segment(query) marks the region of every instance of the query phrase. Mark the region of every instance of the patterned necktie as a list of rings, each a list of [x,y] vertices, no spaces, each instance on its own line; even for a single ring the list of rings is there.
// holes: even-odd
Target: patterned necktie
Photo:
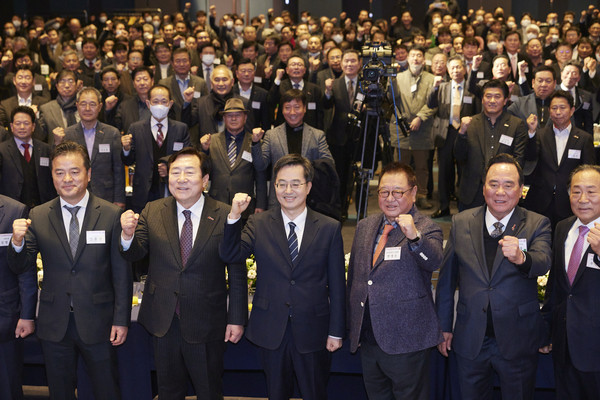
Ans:
[[[493,238],[497,238],[501,236],[503,232],[503,229],[504,225],[500,222],[496,222],[492,225],[494,226],[494,230],[490,233],[490,236]]]
[[[156,125],[158,130],[157,132],[157,136],[156,141],[159,148],[162,147],[164,140],[164,133],[163,135],[162,129],[163,125],[161,123],[157,123]]]
[[[352,105],[354,98],[354,89],[353,80],[349,79],[351,80],[348,80],[348,84],[347,88],[349,101],[351,105]]]
[[[290,255],[292,260],[292,262],[294,265],[298,256],[298,241],[297,236],[294,230],[295,230],[296,224],[292,222],[289,222],[289,227],[290,229],[288,237],[288,246],[290,251]]]
[[[231,168],[235,163],[237,155],[236,153],[237,149],[235,138],[231,138],[228,148],[228,156]]]
[[[81,207],[80,206],[70,207],[65,204],[64,208],[71,213],[71,218],[69,226],[69,243],[73,259],[76,254],[80,235],[79,230],[79,222],[77,216],[78,211]]]
[[[298,83],[294,83],[293,86],[294,89],[299,90],[300,88],[300,84]]]
[[[185,219],[184,223],[182,227],[180,238],[180,250],[182,262],[184,267],[186,265],[193,246],[193,225],[191,219],[191,211],[185,209],[183,212]]]
[[[30,145],[27,143],[22,143],[21,145],[24,149],[24,157],[26,161],[27,162],[29,163],[31,159],[31,155],[29,149]]]
[[[579,228],[579,234],[575,243],[573,247],[569,261],[567,272],[568,279],[571,286],[577,273],[581,259],[583,249],[585,241],[585,235],[589,232],[589,228],[582,224]]]
[[[394,227],[390,224],[385,224],[384,227],[383,232],[381,236],[373,256],[373,263],[372,261],[373,266],[374,266],[381,253],[386,245],[389,233]]]
[[[451,122],[453,127],[457,130],[460,128],[460,115],[461,101],[461,97],[460,93],[461,87],[457,85],[454,90],[452,102],[452,118]]]
[[[211,90],[210,75],[211,71],[211,67],[209,66],[205,68],[205,73],[204,78],[206,82],[208,92],[209,91]]]

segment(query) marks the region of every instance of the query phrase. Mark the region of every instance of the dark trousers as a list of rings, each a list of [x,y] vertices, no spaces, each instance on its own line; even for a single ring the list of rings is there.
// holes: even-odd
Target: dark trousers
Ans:
[[[556,398],[563,400],[595,400],[600,399],[600,372],[585,372],[578,370],[573,364],[567,348],[565,362],[558,361],[557,357],[553,358],[554,362],[554,368],[556,387]]]
[[[418,150],[400,149],[400,161],[410,165],[412,160],[414,163],[414,168],[417,179],[418,194],[425,196],[427,193],[427,184],[429,172],[428,171],[428,161],[430,150]]]
[[[429,400],[430,384],[430,353],[431,349],[427,349],[410,353],[393,355],[385,353],[378,345],[362,342],[361,347],[361,358],[364,381],[369,400],[392,400],[396,399]]]
[[[437,149],[438,156],[437,160],[438,164],[438,179],[439,205],[439,209],[442,210],[449,208],[450,198],[450,194],[454,193],[454,189],[456,176],[455,172],[454,151],[454,145],[458,131],[451,125],[448,129],[447,137],[443,145]]]
[[[104,342],[93,344],[87,344],[82,341],[77,330],[73,313],[71,313],[65,337],[59,342],[53,342],[45,340],[40,340],[44,356],[50,399],[63,400],[75,400],[75,392],[77,381],[77,361],[80,354],[83,359],[92,384],[95,400],[112,400],[121,398],[118,382],[118,374],[115,350],[108,339]]]
[[[296,348],[290,322],[288,322],[284,336],[279,348],[272,350],[261,348],[262,361],[266,376],[268,396],[270,400],[287,400],[293,396],[294,382],[294,374],[300,389],[301,397],[305,400],[327,400],[327,384],[330,371],[331,357],[329,352],[325,349],[308,353],[300,353]]]
[[[12,339],[5,342],[0,343],[0,399],[23,400],[22,383],[23,357],[23,339]]]
[[[163,337],[153,337],[153,343],[157,373],[158,389],[158,395],[161,400],[183,400],[187,394],[188,384],[188,373],[194,387],[198,400],[221,400],[223,396],[222,391],[223,358],[225,350],[225,344],[223,340],[205,343],[187,343],[182,336],[179,317],[174,315],[170,328]]]
[[[347,208],[348,210],[350,196],[352,192],[353,180],[352,171],[351,169],[353,157],[353,152],[351,144],[347,144],[342,146],[332,145],[329,146],[333,159],[334,159],[336,171],[340,182],[340,187],[341,213],[343,215],[347,214]]]
[[[494,371],[499,376],[502,400],[533,400],[538,357],[537,352],[525,357],[509,360],[504,359],[499,353],[496,338],[485,337],[482,348],[478,356],[473,361],[456,354],[461,392],[463,400],[492,400],[493,394]]]

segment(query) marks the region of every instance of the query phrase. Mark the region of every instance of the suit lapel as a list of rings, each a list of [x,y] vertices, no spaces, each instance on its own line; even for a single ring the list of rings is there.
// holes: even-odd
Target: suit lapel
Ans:
[[[305,157],[308,155],[309,145],[309,135],[308,126],[305,122],[303,126],[302,136],[301,155]]]
[[[172,77],[171,75],[171,92],[175,98],[175,102],[180,104],[183,105],[184,101],[176,78],[174,74]],[[190,76],[190,81],[188,85],[192,85],[191,78],[191,74]]]
[[[93,163],[99,152],[99,146],[102,142],[104,138],[104,130],[100,128],[99,127],[100,122],[98,122],[96,126],[96,132],[94,138],[93,146],[92,151],[91,162]]]
[[[61,198],[57,197],[50,206],[49,217],[50,224],[53,228],[62,245],[65,252],[72,261],[73,259],[69,243],[65,229],[60,203],[60,199]]]
[[[475,128],[478,124],[479,126],[479,134],[474,135],[477,141],[478,139],[479,143],[479,145],[481,153],[480,154],[484,155],[486,154],[485,143],[485,126],[486,122],[483,116],[485,114],[481,113],[481,114],[477,114],[473,117],[474,123],[472,124]]]
[[[0,224],[1,226],[4,216],[5,216],[4,203],[3,201],[0,201]]]
[[[282,154],[288,154],[288,147],[286,133],[286,127],[285,123],[284,123],[277,128],[277,134],[276,136],[279,142],[280,149],[282,150]]]
[[[307,215],[299,253],[298,258],[296,265],[299,265],[304,257],[308,253],[314,239],[317,235],[320,227],[319,222],[318,216],[311,209],[307,209]]]
[[[23,172],[20,157],[21,156],[20,151],[17,147],[16,143],[15,143],[14,139],[9,139],[9,143],[8,145],[10,149],[10,153],[11,159],[15,166],[17,171],[18,171],[20,176],[23,177]]]
[[[574,125],[572,125],[567,141],[562,157],[561,162],[561,166],[568,159],[569,155],[569,149],[573,149],[578,147],[577,143],[579,140],[579,136],[574,133]],[[581,157],[581,150],[580,152],[580,159]]]
[[[366,253],[368,254],[368,263],[364,263],[368,270],[374,269],[381,261],[382,259],[380,256],[373,266],[372,260],[374,255],[375,247],[376,246],[375,242],[379,233],[383,217],[383,214],[380,214],[380,217],[371,219],[368,226],[366,228],[367,233],[364,245],[366,249]]]
[[[171,249],[179,267],[183,270],[184,266],[183,266],[181,257],[179,235],[177,209],[175,200],[172,196],[165,200],[163,209],[161,211],[161,216],[163,223]]]
[[[517,237],[519,233],[524,226],[525,219],[525,215],[522,209],[517,206],[514,211],[506,226],[504,231],[504,235]],[[500,245],[497,250],[493,265],[491,278],[493,278],[501,263],[504,258]]]
[[[213,199],[205,196],[205,200],[200,221],[200,225],[198,229],[196,239],[194,242],[192,250],[189,257],[189,260],[193,260],[197,258],[209,240],[216,226],[223,224],[223,223],[217,213],[219,206]]]
[[[216,140],[217,143],[216,156],[221,158],[224,164],[225,165],[229,166],[230,165],[228,156],[227,151],[227,146],[226,141],[225,132],[218,133],[220,134],[215,135],[210,139],[212,140]]]
[[[473,212],[473,218],[470,219],[469,225],[470,233],[466,236],[471,238],[479,266],[484,277],[488,280],[490,279],[485,254],[485,249],[483,239],[483,229],[485,229],[484,223],[485,213],[485,207],[476,208]]]
[[[293,265],[288,245],[286,233],[280,208],[274,208],[271,216],[272,220],[272,223],[270,227],[271,231],[271,237],[275,242],[276,245],[279,249],[283,257],[287,261],[289,268],[293,268]]]
[[[553,130],[551,128],[547,129],[543,128],[540,132],[540,141],[542,146],[546,147],[547,151],[549,152],[553,162],[554,171],[558,170],[559,165],[558,162],[556,143]]]
[[[100,216],[99,205],[96,201],[94,195],[90,194],[90,195],[84,216],[82,225],[80,231],[80,235],[77,250],[74,259],[75,264],[81,255],[83,251],[87,241],[86,236],[86,232],[93,230]],[[62,210],[61,213],[62,216]]]

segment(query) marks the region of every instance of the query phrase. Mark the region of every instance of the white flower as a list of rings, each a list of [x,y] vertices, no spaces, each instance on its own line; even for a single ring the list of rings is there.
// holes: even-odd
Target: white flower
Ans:
[[[256,270],[253,268],[252,268],[248,270],[247,277],[250,279],[256,279],[257,273],[256,275]]]

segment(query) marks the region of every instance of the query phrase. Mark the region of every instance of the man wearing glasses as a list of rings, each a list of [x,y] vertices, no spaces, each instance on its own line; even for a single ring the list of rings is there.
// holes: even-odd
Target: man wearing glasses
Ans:
[[[433,304],[431,285],[432,272],[438,268],[442,259],[442,229],[428,217],[421,214],[415,205],[418,190],[416,175],[410,166],[395,161],[382,169],[378,193],[378,204],[382,213],[371,216],[358,222],[348,270],[348,305],[350,350],[355,353],[360,345],[364,384],[370,398],[396,398],[429,399],[429,362],[431,349],[443,341],[441,329]]]

